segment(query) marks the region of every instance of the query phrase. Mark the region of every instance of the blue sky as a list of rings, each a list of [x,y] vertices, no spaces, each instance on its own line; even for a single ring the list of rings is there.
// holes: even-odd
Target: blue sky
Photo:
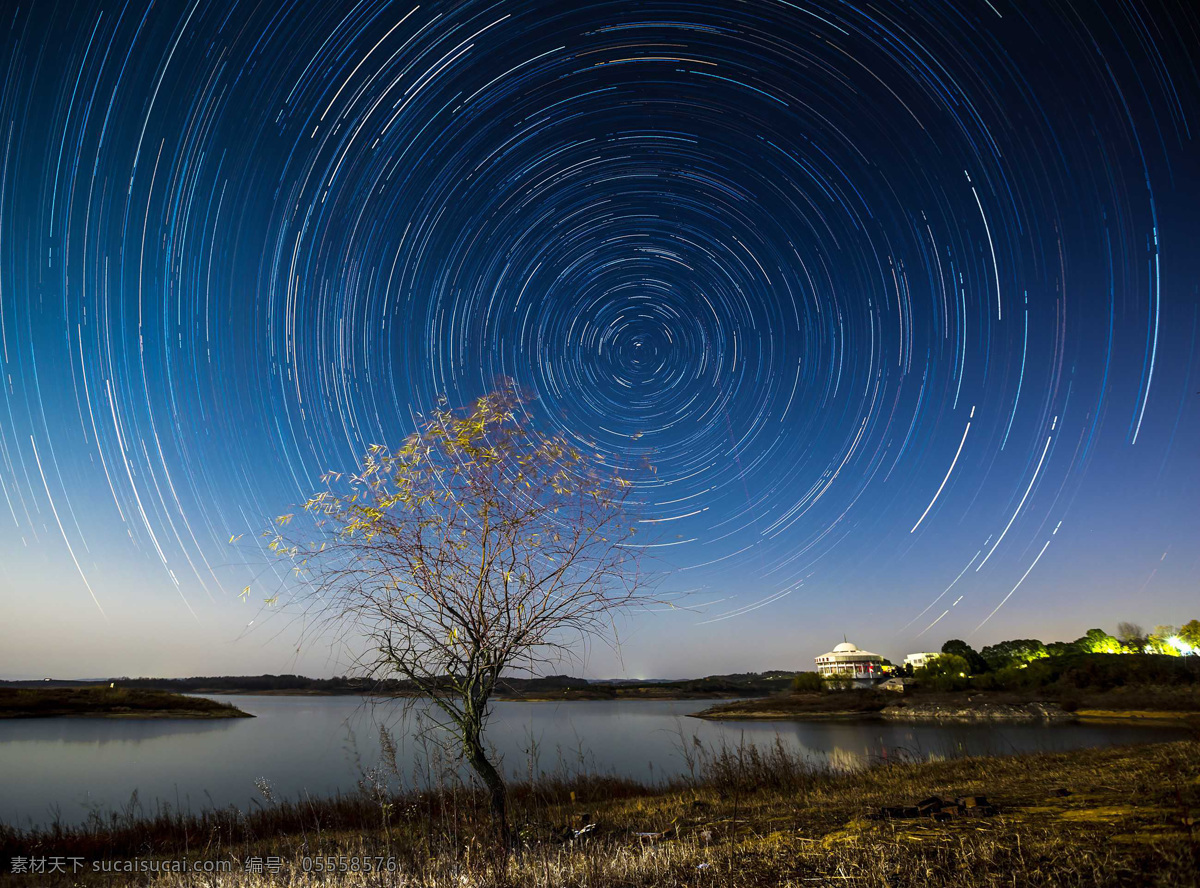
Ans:
[[[636,491],[669,590],[688,593],[689,608],[631,619],[620,656],[595,647],[568,671],[663,676],[803,666],[843,636],[894,657],[960,636],[980,645],[1007,637],[1074,638],[1093,625],[1180,623],[1192,618],[1200,576],[1200,293],[1195,12],[1165,3],[1078,12],[1048,4],[608,3],[359,3],[32,6],[5,21],[0,125],[0,674],[9,676],[343,671],[342,652],[296,642],[298,625],[262,604],[274,588],[257,532],[306,497],[324,470],[349,470],[370,444],[398,442],[440,397],[461,405],[507,376],[527,390],[540,422],[612,462],[651,462]]]

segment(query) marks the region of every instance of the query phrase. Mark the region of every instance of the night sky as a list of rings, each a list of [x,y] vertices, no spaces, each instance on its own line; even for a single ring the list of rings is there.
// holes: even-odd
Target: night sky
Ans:
[[[1200,615],[1200,20],[1192,3],[974,0],[947,2],[379,2],[9,2],[0,20],[0,676],[169,675],[342,670],[327,647],[295,651],[293,626],[261,602],[279,586],[260,547],[262,527],[306,498],[325,469],[348,470],[371,443],[396,444],[441,396],[461,405],[507,375],[535,396],[540,420],[612,462],[652,462],[636,489],[669,591],[686,592],[693,609],[643,615],[623,628],[622,658],[596,648],[574,673],[669,676],[804,667],[843,637],[896,658],[962,636],[978,646],[1008,637],[1075,638],[1093,625],[1180,623]]]

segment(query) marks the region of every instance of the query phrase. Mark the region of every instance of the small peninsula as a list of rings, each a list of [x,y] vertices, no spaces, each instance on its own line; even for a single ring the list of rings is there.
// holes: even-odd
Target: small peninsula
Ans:
[[[195,697],[166,691],[92,686],[88,687],[22,688],[0,688],[0,719],[63,717],[131,718],[140,719],[173,718],[200,719],[225,718],[249,718],[254,716],[231,705],[200,697]]]

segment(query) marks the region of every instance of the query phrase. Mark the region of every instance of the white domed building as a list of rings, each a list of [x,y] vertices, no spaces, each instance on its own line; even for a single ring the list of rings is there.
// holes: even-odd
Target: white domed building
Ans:
[[[833,650],[815,658],[817,672],[825,680],[851,681],[857,686],[869,687],[887,675],[881,655],[860,649],[854,644],[847,641],[835,646]]]

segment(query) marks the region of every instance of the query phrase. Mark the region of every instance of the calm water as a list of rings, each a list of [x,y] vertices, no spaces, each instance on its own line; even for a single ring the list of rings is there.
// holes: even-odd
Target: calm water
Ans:
[[[82,821],[90,810],[109,811],[125,809],[135,791],[143,811],[161,804],[194,809],[230,805],[248,807],[264,799],[256,785],[265,779],[276,797],[322,796],[354,790],[364,776],[381,766],[380,727],[387,727],[396,740],[395,761],[406,785],[420,785],[441,769],[426,719],[420,709],[404,714],[392,702],[373,706],[356,697],[219,697],[258,717],[208,721],[168,720],[48,719],[0,721],[0,821],[22,826],[44,824],[58,817],[65,823]],[[691,746],[695,737],[708,748],[743,743],[772,744],[777,738],[815,760],[845,767],[896,755],[927,757],[1046,750],[1171,739],[1182,734],[1171,729],[1142,727],[917,725],[880,722],[712,722],[685,717],[708,706],[705,702],[621,701],[617,702],[497,703],[488,735],[508,774],[527,777],[532,772],[596,770],[652,781],[686,772],[680,736]]]

